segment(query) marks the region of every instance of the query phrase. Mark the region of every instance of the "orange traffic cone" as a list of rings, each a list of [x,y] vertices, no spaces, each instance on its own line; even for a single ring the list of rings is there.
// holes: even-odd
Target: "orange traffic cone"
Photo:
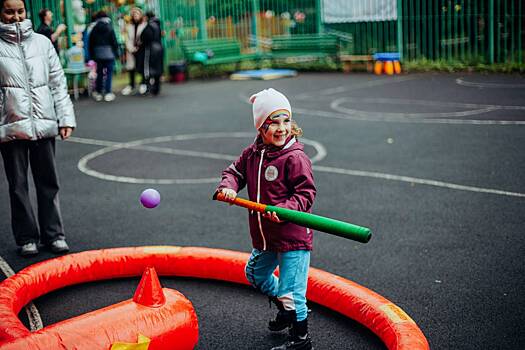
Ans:
[[[392,61],[386,61],[385,64],[384,70],[387,75],[393,75],[394,73],[394,69]]]
[[[374,73],[377,75],[381,75],[382,73],[383,67],[383,63],[380,61],[376,61],[374,67]]]
[[[395,74],[400,74],[401,72],[401,67],[400,62],[396,60],[395,62],[394,60],[393,66]]]
[[[153,267],[147,267],[143,274],[140,282],[134,295],[133,300],[135,303],[150,307],[159,307],[165,304],[166,300],[165,296],[162,290],[162,287],[159,280],[155,270]]]

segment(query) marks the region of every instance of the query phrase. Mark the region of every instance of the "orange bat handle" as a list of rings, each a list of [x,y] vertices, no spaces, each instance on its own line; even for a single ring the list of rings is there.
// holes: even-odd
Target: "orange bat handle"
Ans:
[[[231,200],[226,199],[223,193],[219,192],[215,194],[214,199],[228,203],[230,203],[252,210],[259,212],[264,213],[267,206],[267,205],[247,200],[242,198],[236,197],[233,201]]]

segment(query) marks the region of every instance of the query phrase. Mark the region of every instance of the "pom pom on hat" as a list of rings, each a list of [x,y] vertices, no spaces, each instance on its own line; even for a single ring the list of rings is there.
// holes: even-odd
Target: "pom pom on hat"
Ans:
[[[267,118],[274,112],[278,110],[285,110],[289,112],[291,117],[292,112],[290,103],[286,97],[281,93],[273,88],[269,88],[261,91],[253,95],[249,99],[252,104],[253,109],[253,113],[254,125],[257,130],[261,127]]]

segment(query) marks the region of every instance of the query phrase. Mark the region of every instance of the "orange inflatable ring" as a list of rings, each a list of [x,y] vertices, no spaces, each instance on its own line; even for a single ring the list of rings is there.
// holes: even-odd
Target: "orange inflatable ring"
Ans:
[[[37,342],[26,342],[23,347],[9,346],[23,338],[30,339],[34,335],[61,323],[49,326],[33,334],[24,326],[17,316],[24,305],[44,294],[67,286],[94,281],[137,276],[141,275],[147,267],[154,267],[159,275],[191,277],[220,280],[248,285],[244,271],[249,254],[233,251],[199,247],[150,246],[146,247],[116,248],[82,252],[44,261],[28,267],[0,283],[0,349],[56,349]],[[429,346],[426,338],[414,321],[401,309],[380,295],[351,281],[319,269],[311,268],[309,274],[307,297],[310,301],[320,304],[353,319],[362,324],[378,335],[390,350],[428,350]],[[197,325],[192,322],[182,324],[187,335],[181,337],[179,332],[177,343],[191,345],[195,340]],[[136,341],[137,334],[127,334],[123,341]],[[93,349],[92,346],[76,343],[76,349]],[[47,335],[60,340],[64,335],[52,332]],[[153,340],[148,349],[160,349]],[[105,337],[107,334],[91,334],[91,337]],[[159,322],[159,317],[149,316],[151,320]],[[120,327],[115,323],[114,328]]]

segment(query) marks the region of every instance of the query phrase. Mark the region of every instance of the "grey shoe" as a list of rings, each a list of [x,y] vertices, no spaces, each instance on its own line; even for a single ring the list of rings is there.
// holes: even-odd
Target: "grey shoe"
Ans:
[[[57,254],[61,253],[65,253],[69,251],[69,247],[65,240],[63,239],[58,239],[49,244],[49,246],[52,252]]]
[[[104,101],[109,102],[110,102],[114,101],[116,97],[114,93],[111,92],[104,95]]]
[[[139,88],[138,90],[140,95],[143,95],[147,93],[148,92],[148,88],[146,84],[140,84]]]
[[[37,245],[35,242],[29,242],[20,247],[19,254],[22,256],[30,256],[35,255],[39,253]]]
[[[103,100],[103,95],[100,93],[95,91],[95,92],[92,93],[92,97],[93,97],[95,101],[99,102]]]

